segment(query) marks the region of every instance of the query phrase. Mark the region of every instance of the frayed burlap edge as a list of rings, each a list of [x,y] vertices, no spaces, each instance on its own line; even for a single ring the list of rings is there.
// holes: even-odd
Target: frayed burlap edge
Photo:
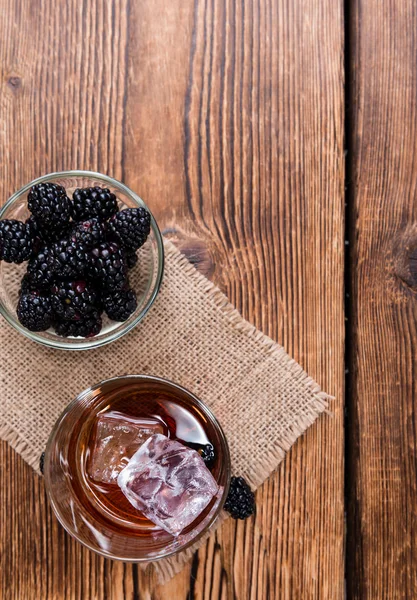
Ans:
[[[285,364],[294,377],[299,379],[311,393],[312,399],[304,414],[296,419],[281,440],[281,445],[277,445],[276,449],[268,453],[252,472],[248,473],[248,479],[253,488],[260,486],[278,466],[292,445],[323,412],[328,412],[328,401],[333,398],[322,391],[319,385],[304,371],[300,365],[285,352],[284,348],[246,321],[219,288],[199,273],[183,254],[182,255],[170,241],[164,240],[166,260],[171,259],[175,261],[177,265],[213,301],[227,319],[231,327],[256,341],[260,351],[268,355],[275,355]],[[153,569],[157,576],[159,583],[163,584],[179,572],[189,561],[197,550],[220,525],[227,517],[226,513],[222,513],[212,529],[195,544],[186,550],[175,556],[147,565],[140,565],[145,569]],[[3,424],[0,428],[0,438],[8,442],[15,451],[39,474],[39,457],[30,450],[26,443],[10,426]]]
[[[32,450],[28,446],[25,440],[22,440],[19,434],[13,430],[14,429],[7,425],[2,425],[0,428],[0,439],[7,442],[36,472],[39,476],[41,473],[39,469],[39,462],[40,456],[34,454]]]

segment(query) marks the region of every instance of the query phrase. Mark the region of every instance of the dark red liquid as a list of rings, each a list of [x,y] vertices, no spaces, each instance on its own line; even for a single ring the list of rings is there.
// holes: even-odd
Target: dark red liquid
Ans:
[[[175,394],[159,385],[154,388],[150,385],[149,389],[137,389],[137,386],[131,384],[102,395],[96,411],[77,427],[72,436],[68,458],[70,472],[75,475],[72,480],[75,494],[88,510],[94,512],[99,519],[105,519],[108,525],[119,529],[121,527],[133,535],[149,535],[158,528],[143,516],[140,512],[131,505],[116,483],[98,483],[89,476],[90,457],[95,445],[96,427],[97,418],[104,413],[114,411],[133,417],[157,420],[163,426],[163,434],[186,445],[190,443],[200,445],[213,444],[216,457],[210,469],[213,475],[217,479],[220,471],[218,434],[210,421],[197,405],[193,403],[182,393]],[[201,519],[210,508],[210,504],[202,514]]]

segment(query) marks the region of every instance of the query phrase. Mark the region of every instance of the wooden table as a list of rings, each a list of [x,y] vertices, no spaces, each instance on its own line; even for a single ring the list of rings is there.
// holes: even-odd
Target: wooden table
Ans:
[[[282,465],[257,493],[257,517],[243,523],[228,522],[196,555],[189,566],[164,587],[134,566],[103,560],[80,547],[58,525],[47,503],[43,482],[5,443],[0,445],[0,587],[2,599],[247,599],[343,599],[346,580],[349,599],[417,598],[416,416],[413,412],[416,395],[417,239],[416,215],[417,157],[417,83],[416,50],[417,13],[414,0],[251,0],[156,0],[3,2],[0,11],[0,127],[1,199],[42,173],[78,167],[107,173],[125,182],[146,199],[162,228],[205,274],[217,282],[248,320],[279,341],[334,398],[331,416],[323,416],[293,448]]]

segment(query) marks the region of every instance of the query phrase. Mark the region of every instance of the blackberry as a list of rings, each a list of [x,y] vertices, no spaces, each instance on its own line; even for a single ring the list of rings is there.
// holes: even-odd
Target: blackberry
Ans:
[[[75,224],[71,232],[70,237],[73,242],[81,244],[86,248],[93,248],[105,240],[105,224],[100,222],[100,220],[96,218],[91,218],[91,219]]]
[[[32,241],[32,250],[34,254],[38,253],[42,246],[44,246],[46,241],[40,226],[33,214],[29,219],[26,220],[26,225],[27,229]]]
[[[45,452],[42,452],[39,461],[39,469],[43,476],[44,472],[44,466],[45,456]]]
[[[70,230],[70,225],[68,224],[64,226],[61,230],[49,229],[48,231],[33,214],[26,222],[26,225],[30,233],[33,245],[33,249],[36,253],[44,245],[57,242],[68,234]]]
[[[68,321],[66,320],[55,322],[55,330],[58,335],[65,337],[82,337],[86,338],[93,337],[101,331],[102,323],[101,315],[97,310],[77,320]]]
[[[136,253],[136,251],[125,251],[125,257],[128,270],[129,269],[131,269],[135,267],[138,261],[138,257]]]
[[[31,212],[37,219],[45,230],[59,232],[67,226],[72,216],[72,202],[67,196],[65,188],[57,184],[51,183],[41,183],[32,187],[28,196],[28,207]]]
[[[19,297],[24,294],[31,293],[40,293],[40,289],[37,288],[33,283],[28,273],[26,273],[23,277],[21,281],[20,289],[19,290]]]
[[[50,285],[55,277],[57,269],[57,262],[54,253],[50,247],[44,246],[29,262],[27,272],[28,278],[35,289],[42,289]]]
[[[144,207],[132,208],[124,210],[113,216],[109,222],[109,231],[117,242],[128,250],[137,250],[145,243],[150,231],[150,214]]]
[[[85,274],[90,262],[90,256],[88,251],[81,245],[71,240],[61,240],[53,245],[52,248],[56,263],[56,273],[58,277],[62,279],[66,278],[71,279]]]
[[[19,297],[23,294],[29,293],[32,289],[32,284],[29,276],[27,272],[22,279],[19,291]]]
[[[104,309],[108,316],[111,320],[123,322],[125,321],[133,314],[137,307],[137,299],[135,291],[129,287],[128,289],[118,290],[104,297],[103,302]]]
[[[84,221],[88,219],[96,217],[102,220],[106,220],[113,216],[118,210],[118,206],[116,196],[107,188],[92,187],[88,188],[78,188],[73,192],[74,214],[74,219],[78,221]]]
[[[51,304],[55,314],[60,320],[79,320],[83,315],[87,315],[94,312],[98,308],[99,302],[99,294],[92,285],[83,280],[78,281],[60,282],[53,285],[51,289]]]
[[[209,443],[204,446],[199,452],[203,460],[208,468],[212,468],[214,466],[216,455],[215,456],[215,451],[213,445]]]
[[[19,300],[17,310],[17,315],[20,322],[25,328],[31,331],[45,331],[52,325],[52,309],[50,299],[46,296],[41,295],[37,292],[31,292],[26,294],[22,294]]]
[[[110,243],[104,243],[95,248],[91,252],[91,263],[89,271],[91,277],[99,281],[104,288],[110,291],[114,291],[118,289],[122,289],[126,284],[127,280],[127,269],[126,260],[123,252],[117,243],[112,242]]]
[[[0,260],[3,260],[9,263],[21,263],[24,261],[29,259],[32,252],[32,242],[30,234],[25,224],[16,220],[0,220]]]
[[[245,519],[252,515],[255,511],[255,499],[254,494],[243,477],[232,477],[229,492],[224,507],[225,510],[229,512],[234,519]]]
[[[182,442],[187,446],[198,452],[208,468],[211,469],[214,465],[216,457],[214,448],[211,443],[205,444],[200,444],[193,442],[188,442]]]

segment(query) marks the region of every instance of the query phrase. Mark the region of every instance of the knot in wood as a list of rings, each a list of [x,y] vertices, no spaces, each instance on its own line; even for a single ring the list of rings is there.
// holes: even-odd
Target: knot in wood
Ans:
[[[10,76],[7,82],[8,86],[14,91],[16,91],[21,88],[22,84],[22,81],[20,77],[16,76]]]
[[[195,234],[188,234],[184,231],[176,227],[168,227],[163,232],[164,236],[170,239],[175,244],[179,251],[183,253],[192,264],[204,275],[210,279],[213,274],[215,265],[212,255],[205,241],[195,236]]]
[[[416,290],[417,292],[417,224],[413,224],[408,226],[405,230],[398,235],[394,245],[393,259],[394,273],[401,281],[405,285]]]

